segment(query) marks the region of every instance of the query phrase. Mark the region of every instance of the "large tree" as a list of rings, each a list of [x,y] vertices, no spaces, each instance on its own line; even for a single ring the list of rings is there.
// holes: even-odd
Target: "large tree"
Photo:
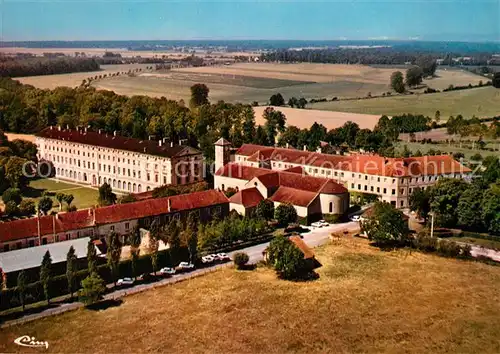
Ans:
[[[424,189],[418,188],[410,195],[409,199],[410,209],[418,214],[422,218],[427,222],[428,215],[430,211],[430,195],[429,191]]]
[[[281,226],[286,226],[290,223],[293,223],[297,221],[297,213],[295,207],[292,205],[287,203],[283,203],[279,205],[278,205],[275,210],[275,218]]]
[[[422,69],[423,75],[425,77],[433,77],[437,68],[437,63],[435,59],[434,59],[430,56],[419,56],[416,61],[416,65]]]
[[[285,101],[281,93],[279,93],[272,95],[270,98],[270,105],[273,106],[283,106],[285,105]]]
[[[90,239],[87,245],[87,260],[88,272],[89,274],[96,273],[97,271],[97,256],[96,247],[93,241],[91,240]]]
[[[392,246],[402,246],[407,244],[409,233],[408,225],[403,213],[390,204],[385,202],[376,202],[372,208],[372,214],[367,219],[362,222],[362,228],[367,234],[369,239],[373,241],[378,245],[383,247]]]
[[[106,254],[107,260],[107,264],[111,272],[114,284],[116,287],[116,282],[119,276],[119,267],[122,250],[122,244],[120,240],[120,236],[117,233],[113,232],[106,236],[107,251]]]
[[[256,208],[256,213],[257,217],[266,220],[270,220],[274,218],[274,204],[271,200],[267,199],[265,199],[260,202],[259,203]]]
[[[406,84],[411,87],[416,86],[422,83],[423,77],[423,73],[421,68],[417,66],[412,66],[414,67],[409,68],[406,73]]]
[[[38,210],[42,212],[43,214],[47,215],[50,210],[51,210],[53,205],[53,201],[50,197],[46,196],[43,197],[38,200]]]
[[[263,117],[266,122],[264,128],[266,132],[268,144],[273,145],[275,144],[276,136],[278,132],[283,133],[285,130],[286,120],[286,116],[282,112],[278,111],[271,107],[269,107],[264,110]]]
[[[398,71],[392,73],[390,80],[391,86],[393,90],[399,93],[403,93],[405,90],[404,77],[402,72]]]
[[[40,280],[43,286],[44,294],[48,304],[49,302],[50,304],[50,291],[51,273],[52,261],[51,256],[49,251],[47,250],[43,257],[40,270]]]
[[[457,211],[460,198],[464,191],[468,188],[468,184],[464,181],[460,179],[441,179],[435,184],[431,190],[431,199],[430,201],[431,209],[436,215],[436,220],[437,224],[446,227],[452,227],[457,225],[458,221],[458,215]]]
[[[66,275],[68,286],[68,290],[70,294],[71,298],[73,298],[73,294],[75,290],[75,275],[77,268],[77,257],[75,253],[75,250],[73,246],[71,246],[67,254],[66,263]]]
[[[458,220],[458,224],[467,229],[474,230],[479,230],[483,228],[483,221],[481,215],[481,209],[483,201],[483,195],[484,191],[479,185],[473,184],[468,187],[462,194],[459,199],[457,210]]]
[[[115,204],[117,199],[116,194],[112,192],[112,188],[111,187],[108,183],[104,183],[103,185],[99,187],[98,193],[99,193],[98,201],[99,205],[105,206]]]
[[[496,235],[500,235],[500,183],[490,185],[489,189],[484,192],[482,210],[482,216],[483,222],[488,229],[489,232]]]
[[[271,241],[269,246],[266,250],[268,262],[273,266],[279,276],[284,279],[297,279],[305,276],[312,271],[310,264],[305,261],[303,253],[287,238],[282,235],[278,235]]]
[[[20,303],[21,303],[23,311],[25,310],[26,289],[27,283],[26,275],[24,270],[23,270],[18,274],[17,283],[17,289],[16,289],[18,293]]]
[[[208,97],[209,93],[209,88],[204,84],[196,84],[190,87],[191,92],[190,107],[195,108],[209,103]]]

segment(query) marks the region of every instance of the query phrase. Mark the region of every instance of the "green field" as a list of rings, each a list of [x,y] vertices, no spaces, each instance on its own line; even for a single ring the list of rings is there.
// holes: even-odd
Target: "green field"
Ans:
[[[52,192],[50,194],[60,193],[71,194],[75,197],[71,205],[75,205],[79,209],[83,209],[88,208],[97,204],[98,192],[97,190],[84,186],[64,182],[53,179],[38,179],[30,182],[27,190],[24,194],[25,197],[30,198],[39,199],[44,191]],[[54,205],[54,209],[59,209],[59,203],[53,195]]]
[[[476,154],[480,154],[483,158],[491,155],[496,156],[500,156],[500,151],[492,151],[476,149],[469,149],[462,147],[452,145],[444,144],[424,144],[416,142],[406,142],[402,141],[396,144],[396,148],[401,151],[404,145],[406,145],[410,151],[415,153],[418,149],[425,155],[430,149],[439,150],[444,153],[455,153],[460,152],[464,154],[465,158],[469,158]],[[500,148],[497,143],[495,148]],[[492,147],[494,146],[486,145]]]
[[[372,114],[399,115],[406,113],[421,114],[434,117],[436,111],[439,110],[443,121],[451,115],[462,114],[465,118],[469,118],[475,115],[478,117],[487,117],[500,115],[500,89],[496,89],[492,87],[485,87],[472,89],[432,94],[412,95],[383,98],[377,98],[362,100],[355,100],[331,102],[324,102],[308,105],[307,108],[314,109]]]

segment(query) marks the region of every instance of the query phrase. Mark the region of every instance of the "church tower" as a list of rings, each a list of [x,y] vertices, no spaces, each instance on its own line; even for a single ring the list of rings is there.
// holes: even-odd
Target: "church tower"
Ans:
[[[215,172],[225,165],[230,162],[230,153],[231,143],[225,139],[224,138],[220,138],[215,144]]]

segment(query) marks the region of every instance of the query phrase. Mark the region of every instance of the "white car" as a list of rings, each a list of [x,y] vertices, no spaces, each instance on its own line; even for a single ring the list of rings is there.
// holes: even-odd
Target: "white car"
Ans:
[[[174,275],[176,272],[174,268],[166,267],[163,268],[158,272],[162,275]]]
[[[200,259],[202,259],[202,263],[206,264],[211,263],[214,261],[214,257],[211,255],[206,255],[208,256],[204,256]]]
[[[190,269],[194,269],[194,264],[186,262],[181,262],[180,264],[179,262],[178,268],[182,269],[186,269],[186,270]]]
[[[213,261],[219,261],[220,259],[218,255],[219,254],[211,254],[208,256],[212,257]]]
[[[225,253],[218,253],[217,255],[220,261],[221,260],[230,260],[230,257]]]
[[[127,286],[132,285],[134,284],[134,280],[131,278],[122,278],[117,281],[117,286]]]
[[[361,217],[359,215],[355,215],[351,217],[350,220],[354,222],[359,222],[361,221]]]
[[[324,227],[331,225],[329,223],[324,220],[319,220],[318,222],[322,224],[324,226],[326,226]]]
[[[319,222],[315,222],[311,224],[311,227],[316,228],[320,228],[324,226],[321,222],[317,221]]]

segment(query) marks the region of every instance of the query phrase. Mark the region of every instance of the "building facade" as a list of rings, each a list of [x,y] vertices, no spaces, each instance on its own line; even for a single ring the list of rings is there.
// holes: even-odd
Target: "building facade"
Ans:
[[[6,252],[19,249],[87,237],[94,239],[104,238],[108,234],[114,232],[122,236],[122,242],[136,227],[148,229],[154,223],[162,226],[174,218],[184,222],[190,214],[202,222],[210,221],[213,216],[224,217],[229,214],[229,201],[222,191],[209,190],[193,193],[163,198],[152,199],[124,204],[119,204],[93,209],[89,209],[13,221],[0,223],[0,252]]]
[[[115,190],[132,193],[139,193],[151,190],[160,186],[170,184],[176,185],[196,182],[203,179],[203,158],[200,151],[189,146],[177,145],[165,141],[143,140],[123,137],[116,134],[107,134],[101,131],[92,131],[86,128],[80,129],[64,129],[59,126],[46,128],[36,136],[36,143],[38,150],[38,159],[49,161],[53,164],[56,178],[97,186],[107,183]]]
[[[352,195],[359,193],[375,195],[381,200],[390,203],[399,208],[407,208],[409,204],[409,197],[417,188],[426,189],[433,185],[441,178],[470,178],[472,171],[448,155],[430,156],[403,158],[388,158],[377,155],[365,155],[361,154],[345,156],[339,155],[332,155],[286,148],[269,147],[250,144],[245,144],[229,156],[225,156],[225,160],[229,159],[236,164],[278,171],[289,170],[293,168],[302,168],[305,175],[331,179],[347,188]],[[241,188],[245,185],[242,180],[230,182]],[[221,188],[224,183],[228,185],[224,178],[218,178]],[[230,154],[225,150],[219,150],[221,154]]]

